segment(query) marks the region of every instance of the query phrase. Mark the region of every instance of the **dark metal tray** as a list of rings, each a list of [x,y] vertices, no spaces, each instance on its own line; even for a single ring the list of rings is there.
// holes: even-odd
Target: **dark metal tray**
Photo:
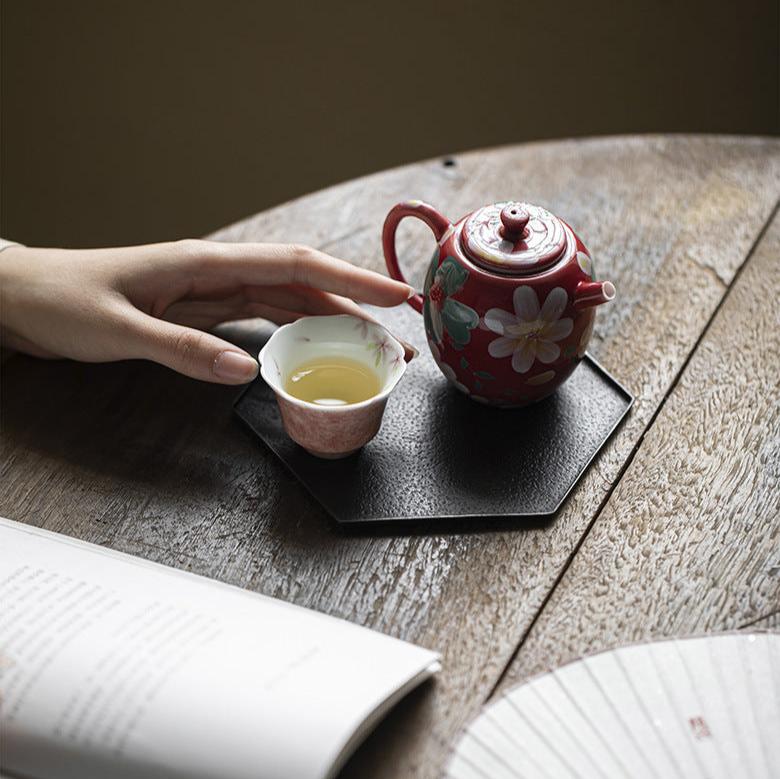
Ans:
[[[381,319],[392,331],[421,350],[389,401],[379,435],[358,453],[342,460],[331,461],[314,458],[294,443],[285,434],[273,393],[260,377],[235,401],[235,413],[253,430],[339,523],[401,522],[457,518],[517,517],[554,515],[585,470],[625,416],[633,403],[632,395],[587,355],[566,383],[550,397],[524,409],[504,410],[482,407],[450,387],[433,360],[425,343],[421,318],[405,306],[382,314]]]

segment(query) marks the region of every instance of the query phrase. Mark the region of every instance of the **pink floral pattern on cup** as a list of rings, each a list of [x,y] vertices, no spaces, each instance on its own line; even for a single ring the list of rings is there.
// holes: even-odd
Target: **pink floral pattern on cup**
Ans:
[[[315,456],[332,459],[348,456],[369,442],[379,431],[388,397],[406,370],[404,346],[382,326],[350,315],[329,316],[305,317],[276,330],[260,353],[261,375],[275,393],[285,430],[293,440]],[[326,406],[310,403],[291,396],[284,389],[286,377],[302,363],[315,357],[338,355],[361,361],[379,377],[381,389],[379,394],[362,402],[343,406]]]

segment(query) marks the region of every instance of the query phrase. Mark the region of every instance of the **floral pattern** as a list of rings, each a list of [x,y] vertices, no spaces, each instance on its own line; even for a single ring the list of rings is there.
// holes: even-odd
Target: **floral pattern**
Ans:
[[[360,334],[361,340],[365,341],[371,338],[366,344],[367,350],[372,353],[374,360],[374,365],[378,368],[386,362],[393,355],[391,365],[396,371],[400,369],[400,364],[405,362],[403,355],[394,355],[393,340],[382,329],[372,326],[368,320],[362,318],[354,324],[353,329]]]
[[[388,338],[384,336],[374,341],[372,341],[366,344],[367,349],[374,354],[374,363],[377,368],[384,363],[392,351],[392,347]]]
[[[426,330],[429,338],[437,344],[444,344],[444,334],[447,333],[456,348],[462,348],[471,341],[471,332],[479,323],[479,316],[472,308],[456,300],[452,297],[464,287],[469,274],[468,270],[460,265],[453,257],[448,257],[437,267],[439,257],[438,248],[430,265],[424,288],[425,297],[424,314]]]
[[[457,380],[457,377],[453,368],[442,360],[441,354],[436,344],[431,340],[429,340],[429,345],[433,357],[439,368],[444,375],[457,389],[466,394],[470,394],[467,387]]]
[[[549,370],[527,379],[525,383],[532,386],[538,386],[547,383],[553,379],[556,374],[554,370]]]
[[[394,374],[400,372],[405,363],[404,355],[397,354],[392,360],[391,364]]]
[[[367,320],[360,318],[354,325],[354,329],[359,332],[362,339],[365,340],[369,337],[369,324]]]
[[[537,359],[544,364],[551,364],[560,357],[560,348],[557,343],[572,333],[573,319],[561,316],[568,302],[568,295],[563,288],[557,287],[550,291],[541,307],[536,293],[531,286],[519,286],[514,290],[513,297],[514,313],[495,308],[487,311],[484,320],[489,330],[500,336],[489,343],[488,351],[491,356],[498,359],[511,356],[513,369],[519,373],[527,373]]]
[[[577,261],[580,268],[588,277],[593,277],[593,265],[591,257],[583,251],[577,251]]]
[[[439,245],[443,246],[446,241],[453,235],[456,229],[456,226],[451,224],[446,230],[439,241]]]
[[[495,376],[488,371],[480,370],[475,370],[465,357],[461,355],[460,362],[461,369],[472,374],[473,387],[475,391],[480,392],[484,387],[484,382],[495,381]]]

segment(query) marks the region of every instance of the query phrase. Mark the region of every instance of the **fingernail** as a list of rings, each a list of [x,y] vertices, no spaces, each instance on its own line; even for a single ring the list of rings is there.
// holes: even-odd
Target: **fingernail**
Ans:
[[[213,366],[213,374],[219,378],[231,381],[244,382],[250,381],[256,377],[258,372],[258,362],[246,354],[227,350],[220,353],[215,360]]]
[[[409,291],[407,295],[407,300],[411,298],[416,294],[416,290],[412,287],[409,287]]]

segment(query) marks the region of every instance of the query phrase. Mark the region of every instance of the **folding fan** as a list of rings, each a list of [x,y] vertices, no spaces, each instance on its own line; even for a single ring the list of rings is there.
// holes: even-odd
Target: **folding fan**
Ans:
[[[628,646],[586,657],[513,688],[496,702],[486,707],[463,734],[448,764],[447,779],[572,779],[643,777],[654,779],[708,777],[777,779],[780,775],[780,633],[730,633]]]

